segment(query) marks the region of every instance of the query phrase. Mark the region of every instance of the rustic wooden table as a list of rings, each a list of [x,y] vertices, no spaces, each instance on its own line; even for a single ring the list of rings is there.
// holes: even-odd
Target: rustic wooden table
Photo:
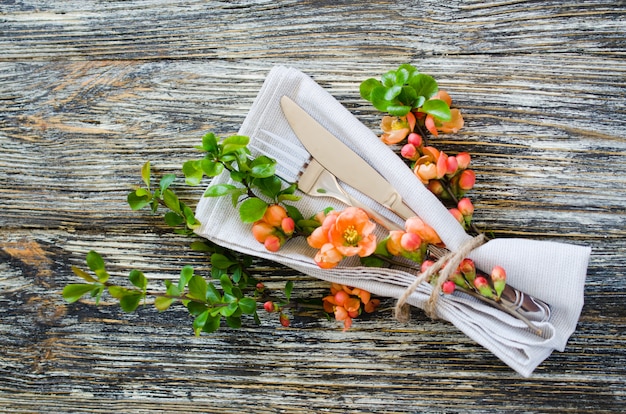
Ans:
[[[0,13],[0,406],[2,412],[386,412],[618,412],[626,407],[626,230],[626,3],[612,1],[412,2],[406,1],[338,2],[322,1],[77,1],[2,1]],[[418,309],[408,324],[395,323],[388,309],[356,322],[352,330],[344,334],[335,321],[295,317],[291,328],[278,327],[274,319],[262,314],[262,325],[194,337],[189,316],[183,307],[160,313],[148,306],[128,315],[109,300],[95,308],[88,300],[68,305],[59,295],[65,284],[77,281],[69,266],[83,266],[86,251],[96,249],[105,257],[114,278],[137,266],[154,279],[175,278],[185,263],[207,271],[207,256],[189,251],[187,237],[173,235],[159,219],[129,210],[125,198],[130,185],[139,184],[139,167],[148,159],[162,172],[179,172],[182,162],[195,156],[193,148],[207,130],[224,136],[237,131],[270,68],[276,64],[291,65],[309,74],[376,132],[380,115],[359,97],[359,82],[402,64],[411,63],[436,77],[466,115],[464,131],[435,141],[443,150],[472,152],[479,179],[473,195],[477,208],[477,222],[500,237],[515,236],[590,245],[593,249],[581,319],[564,353],[555,352],[526,380],[448,323],[430,320]],[[328,285],[269,263],[256,263],[256,276],[273,287],[294,279],[296,297],[322,297]],[[184,199],[193,205],[204,189],[181,189]]]

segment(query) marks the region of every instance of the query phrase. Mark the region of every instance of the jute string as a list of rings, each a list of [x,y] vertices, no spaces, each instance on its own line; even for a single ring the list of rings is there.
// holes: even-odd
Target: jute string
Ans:
[[[403,294],[398,300],[395,307],[395,318],[401,322],[407,322],[410,317],[410,307],[405,303],[409,297],[421,283],[430,280],[433,275],[439,272],[439,276],[436,280],[430,297],[424,308],[427,315],[433,319],[437,319],[436,306],[443,283],[454,273],[464,258],[468,256],[470,252],[481,245],[485,243],[485,236],[481,234],[463,243],[457,252],[450,252],[442,257],[424,272],[419,274],[411,285],[405,290]]]

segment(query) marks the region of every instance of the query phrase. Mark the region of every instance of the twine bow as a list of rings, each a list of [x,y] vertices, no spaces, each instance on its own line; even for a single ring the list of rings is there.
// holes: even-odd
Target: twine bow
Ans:
[[[443,283],[455,272],[463,259],[469,255],[469,253],[486,242],[484,234],[479,235],[463,243],[457,252],[451,252],[442,257],[424,272],[419,274],[414,281],[404,292],[397,302],[395,308],[395,318],[401,322],[407,322],[410,317],[410,307],[405,303],[409,297],[421,283],[430,280],[433,275],[440,272],[429,299],[424,308],[424,310],[429,317],[433,319],[437,319],[436,306]]]

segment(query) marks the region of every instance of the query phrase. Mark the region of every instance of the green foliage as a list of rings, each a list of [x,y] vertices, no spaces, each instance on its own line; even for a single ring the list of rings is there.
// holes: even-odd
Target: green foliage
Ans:
[[[179,199],[178,195],[169,187],[175,182],[176,178],[175,174],[166,174],[160,179],[158,188],[152,191],[150,186],[151,176],[150,162],[148,161],[141,167],[141,176],[146,187],[140,187],[129,193],[127,197],[127,202],[132,210],[139,210],[149,205],[153,213],[157,212],[159,205],[171,210],[164,214],[164,220],[167,225],[176,228],[175,232],[181,234],[192,234],[194,229],[198,228],[201,223],[196,219],[192,209]]]
[[[252,223],[262,218],[265,211],[270,204],[298,201],[300,197],[294,194],[297,188],[296,184],[290,184],[284,189],[282,179],[275,175],[276,161],[264,155],[252,157],[248,148],[249,138],[245,136],[235,135],[219,140],[212,132],[203,136],[202,145],[196,148],[205,154],[203,158],[185,162],[182,169],[188,185],[196,185],[200,184],[204,176],[213,177],[227,171],[234,182],[239,184],[219,184],[209,185],[204,194],[205,197],[231,197],[232,205],[238,207],[241,220],[246,223]],[[134,205],[140,205],[146,201],[138,200],[136,194],[132,200]],[[288,206],[293,209],[296,207]]]
[[[429,114],[441,121],[447,121],[451,119],[450,107],[444,101],[437,99],[430,99],[438,93],[438,85],[435,79],[428,75],[421,73],[411,65],[405,64],[396,69],[382,75],[381,80],[370,78],[362,82],[360,86],[360,96],[373,104],[376,109],[394,116],[405,116],[411,111]]]

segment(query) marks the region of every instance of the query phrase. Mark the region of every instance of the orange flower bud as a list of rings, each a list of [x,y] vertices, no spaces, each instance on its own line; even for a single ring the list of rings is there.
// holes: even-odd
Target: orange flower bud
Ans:
[[[467,169],[462,172],[459,178],[458,184],[460,189],[464,190],[468,190],[472,188],[474,186],[476,179],[475,173],[471,170]]]
[[[254,223],[252,227],[252,231],[253,235],[258,242],[264,243],[268,236],[272,235],[274,233],[275,229],[270,225],[264,221],[261,220]]]
[[[279,205],[275,204],[268,207],[264,215],[263,220],[271,226],[274,227],[280,227],[282,222],[283,218],[287,217],[287,213],[285,209]]]

